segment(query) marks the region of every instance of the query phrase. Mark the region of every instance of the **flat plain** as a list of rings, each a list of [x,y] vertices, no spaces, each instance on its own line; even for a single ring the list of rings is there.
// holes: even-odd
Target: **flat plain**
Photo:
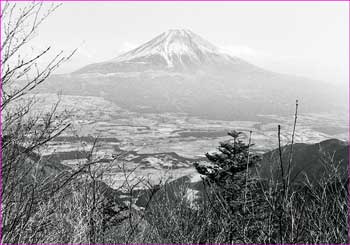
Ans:
[[[35,97],[34,113],[44,113],[52,108],[52,105],[59,101],[58,112],[67,111],[72,125],[65,132],[41,150],[41,154],[48,159],[56,158],[66,164],[72,166],[77,166],[85,162],[87,153],[91,151],[95,138],[97,142],[93,154],[108,170],[104,177],[106,182],[115,188],[121,184],[127,171],[131,180],[148,179],[154,182],[165,181],[178,178],[187,175],[197,175],[192,165],[196,161],[205,161],[205,153],[215,151],[219,143],[229,139],[227,132],[231,130],[243,131],[244,135],[243,140],[248,141],[249,131],[252,131],[253,150],[262,153],[277,147],[277,127],[280,123],[282,128],[281,135],[282,144],[290,143],[294,117],[293,111],[289,116],[265,115],[258,115],[254,121],[235,121],[211,120],[187,115],[183,113],[142,113],[129,111],[120,107],[115,104],[100,97],[45,94],[28,95],[27,99]],[[346,115],[335,115],[331,113],[318,114],[314,113],[303,114],[302,109],[298,115],[295,139],[295,143],[315,143],[330,138],[347,139]]]

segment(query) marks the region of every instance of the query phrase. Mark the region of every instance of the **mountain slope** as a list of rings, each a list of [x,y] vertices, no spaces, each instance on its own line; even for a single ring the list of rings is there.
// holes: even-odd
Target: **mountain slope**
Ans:
[[[292,112],[295,99],[299,99],[302,112],[315,112],[337,110],[345,105],[346,91],[341,90],[324,83],[303,78],[270,72],[224,53],[219,49],[191,31],[185,30],[172,30],[165,32],[139,47],[108,61],[89,65],[71,74],[53,76],[41,89],[46,92],[55,92],[60,91],[64,94],[100,96],[112,101],[129,110],[145,112],[179,112],[214,119],[238,120],[249,119],[256,119],[257,114],[286,114]]]
[[[189,30],[170,30],[161,34],[140,46],[113,59],[108,61],[89,65],[75,72],[76,74],[97,73],[105,74],[119,72],[139,72],[163,70],[164,71],[190,71],[207,68],[211,66],[219,67],[223,68],[232,65],[245,65],[253,67],[242,60],[233,57],[220,51],[220,49]]]
[[[308,144],[298,143],[293,146],[293,160],[291,166],[291,181],[300,182],[305,181],[305,175],[307,175],[311,183],[314,183],[320,180],[322,176],[328,176],[334,174],[336,169],[340,173],[343,179],[346,179],[348,175],[348,167],[349,157],[348,150],[349,146],[346,142],[335,139],[329,139],[316,144]],[[262,178],[271,178],[280,179],[281,177],[279,154],[279,149],[274,150],[264,154],[259,171]],[[282,148],[282,160],[285,174],[287,171],[290,153],[290,144]]]

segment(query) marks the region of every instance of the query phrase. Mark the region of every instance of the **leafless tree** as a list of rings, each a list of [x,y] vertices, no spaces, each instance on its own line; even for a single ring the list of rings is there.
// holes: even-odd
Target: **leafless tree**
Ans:
[[[1,111],[2,133],[1,137],[2,159],[1,171],[2,181],[2,235],[1,242],[16,243],[25,241],[29,239],[27,230],[33,216],[40,203],[47,199],[48,189],[53,190],[52,181],[43,171],[50,169],[42,160],[38,153],[38,149],[57,136],[70,126],[66,116],[58,111],[58,103],[54,105],[49,112],[33,113],[33,106],[36,100],[26,98],[26,94],[45,81],[52,73],[58,67],[72,56],[75,51],[65,55],[63,51],[51,57],[51,46],[39,52],[28,52],[31,41],[37,33],[38,27],[45,21],[47,17],[55,11],[59,5],[33,1],[29,3],[18,3],[8,2],[2,3],[1,16],[2,23],[1,56]],[[52,176],[62,172],[52,168]],[[35,232],[30,234],[30,239],[35,242]],[[38,65],[43,60],[48,60],[45,66]]]

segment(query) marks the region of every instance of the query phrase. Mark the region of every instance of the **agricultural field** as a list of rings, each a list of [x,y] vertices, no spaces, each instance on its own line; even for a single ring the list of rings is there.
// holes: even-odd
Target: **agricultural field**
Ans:
[[[150,179],[154,182],[166,179],[174,179],[185,175],[194,174],[195,170],[191,165],[196,161],[205,161],[205,152],[211,152],[215,150],[219,142],[228,140],[227,132],[231,130],[238,130],[244,133],[244,140],[248,141],[249,131],[252,131],[253,150],[262,153],[277,147],[277,125],[280,124],[282,128],[281,136],[282,144],[290,143],[294,117],[293,113],[287,117],[281,117],[274,115],[256,115],[256,121],[232,121],[210,120],[179,113],[164,113],[160,114],[132,112],[124,109],[111,102],[99,97],[44,94],[38,94],[34,96],[37,101],[35,106],[37,113],[43,113],[51,108],[55,102],[59,101],[58,112],[67,111],[72,125],[62,135],[51,142],[42,150],[41,154],[47,157],[54,157],[65,164],[75,166],[85,162],[87,153],[92,149],[95,137],[97,142],[93,153],[94,157],[102,162],[108,163],[108,171],[104,176],[111,186],[118,186],[126,171],[131,173],[130,178],[141,178]],[[298,116],[295,139],[295,143],[314,143],[330,138],[347,139],[346,118],[334,120],[341,117],[330,114],[300,114]]]

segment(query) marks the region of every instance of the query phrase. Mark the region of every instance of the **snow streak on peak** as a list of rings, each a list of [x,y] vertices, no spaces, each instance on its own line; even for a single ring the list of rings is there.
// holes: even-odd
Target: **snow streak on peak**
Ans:
[[[189,30],[183,29],[172,29],[165,32],[139,47],[119,56],[111,61],[116,62],[134,62],[143,58],[147,58],[156,55],[162,57],[165,61],[168,67],[172,67],[179,64],[190,63],[199,64],[210,59],[214,56],[221,56],[228,59],[228,55],[221,53],[219,49],[198,35]]]

